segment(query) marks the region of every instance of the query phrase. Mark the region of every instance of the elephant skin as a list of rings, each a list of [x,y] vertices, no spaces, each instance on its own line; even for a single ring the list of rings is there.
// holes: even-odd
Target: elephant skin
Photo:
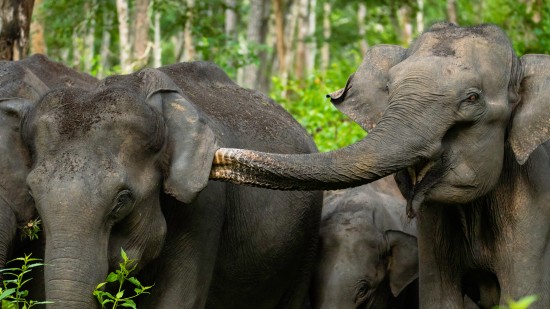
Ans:
[[[27,182],[46,230],[45,275],[47,300],[55,302],[47,308],[96,308],[98,305],[91,292],[121,260],[120,249],[124,249],[129,258],[138,260],[137,277],[145,284],[154,284],[150,294],[137,301],[140,308],[300,308],[305,305],[317,242],[322,200],[322,192],[286,192],[208,181],[213,155],[219,147],[244,147],[263,151],[287,153],[306,153],[317,152],[314,144],[303,128],[277,104],[261,93],[239,87],[217,66],[202,61],[172,65],[104,79],[95,89],[86,91],[64,88],[48,92],[26,115],[22,127],[22,135],[34,158]]]
[[[0,268],[4,267],[6,262],[14,257],[19,257],[32,251],[41,251],[40,248],[33,249],[30,247],[41,247],[41,245],[29,244],[16,238],[17,226],[22,226],[37,216],[32,199],[28,193],[26,182],[26,178],[31,166],[31,158],[20,136],[20,122],[25,110],[31,107],[43,94],[52,89],[64,87],[90,88],[98,81],[91,76],[77,72],[59,63],[49,60],[46,56],[37,54],[19,61],[0,61],[0,170],[2,174],[0,181]]]
[[[418,255],[415,223],[404,216],[406,204],[391,176],[369,184],[354,188],[325,192],[320,232],[319,256],[312,283],[312,308],[418,308]]]
[[[361,65],[342,90],[329,95],[336,106],[369,131],[368,136],[354,145],[331,152],[309,155],[270,154],[241,149],[220,149],[216,154],[210,178],[273,188],[310,190],[342,188],[364,184],[397,172],[396,179],[407,201],[407,215],[417,218],[419,259],[420,308],[463,308],[465,292],[480,307],[487,308],[529,295],[538,295],[538,299],[530,308],[550,308],[550,141],[550,56],[527,54],[517,58],[507,35],[495,25],[464,27],[439,22],[419,36],[408,49],[391,45],[376,45],[368,51]]]

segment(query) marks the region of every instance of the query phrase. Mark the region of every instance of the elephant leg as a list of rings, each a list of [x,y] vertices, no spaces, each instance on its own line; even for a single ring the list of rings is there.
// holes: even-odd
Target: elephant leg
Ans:
[[[419,213],[417,218],[418,238],[419,270],[419,280],[420,308],[435,308],[458,309],[464,308],[464,302],[462,293],[460,277],[453,273],[452,268],[447,265],[439,265],[436,258],[434,249],[435,241],[436,226],[438,223],[437,213],[433,213],[430,208],[424,207]]]
[[[151,290],[151,294],[143,298],[140,307],[147,308],[204,308],[206,303],[215,265],[219,245],[220,235],[224,220],[224,199],[225,183],[211,183],[201,193],[193,203],[188,205],[164,205],[163,209],[167,222],[167,239],[160,258],[156,262],[158,269],[154,276],[155,285]]]

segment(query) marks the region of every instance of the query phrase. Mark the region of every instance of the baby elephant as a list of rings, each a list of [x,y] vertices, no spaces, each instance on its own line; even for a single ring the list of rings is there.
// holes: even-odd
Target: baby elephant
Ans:
[[[390,176],[367,185],[349,189],[330,192],[325,196],[320,234],[320,255],[312,285],[312,300],[314,308],[418,308],[418,261],[416,235],[414,222],[408,223],[405,217],[405,202],[399,193],[392,176]]]

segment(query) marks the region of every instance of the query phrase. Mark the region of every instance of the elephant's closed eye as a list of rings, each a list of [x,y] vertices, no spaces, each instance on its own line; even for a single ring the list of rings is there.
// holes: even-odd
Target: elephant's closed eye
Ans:
[[[131,191],[126,189],[121,191],[120,191],[114,201],[113,207],[111,211],[111,216],[115,217],[116,220],[121,218],[130,211],[133,205],[135,200]]]
[[[355,303],[356,305],[360,305],[366,301],[369,297],[371,293],[370,292],[370,284],[368,280],[361,279],[363,280],[359,280],[355,289]]]

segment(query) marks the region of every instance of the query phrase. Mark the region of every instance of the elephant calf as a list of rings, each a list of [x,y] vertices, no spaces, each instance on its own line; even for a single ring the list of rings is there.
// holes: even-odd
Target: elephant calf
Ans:
[[[405,202],[398,190],[392,177],[387,177],[373,183],[355,188],[329,192],[325,197],[320,232],[320,253],[312,284],[312,300],[314,308],[418,308],[418,303],[418,262],[416,236],[414,221],[410,222],[404,216]]]

